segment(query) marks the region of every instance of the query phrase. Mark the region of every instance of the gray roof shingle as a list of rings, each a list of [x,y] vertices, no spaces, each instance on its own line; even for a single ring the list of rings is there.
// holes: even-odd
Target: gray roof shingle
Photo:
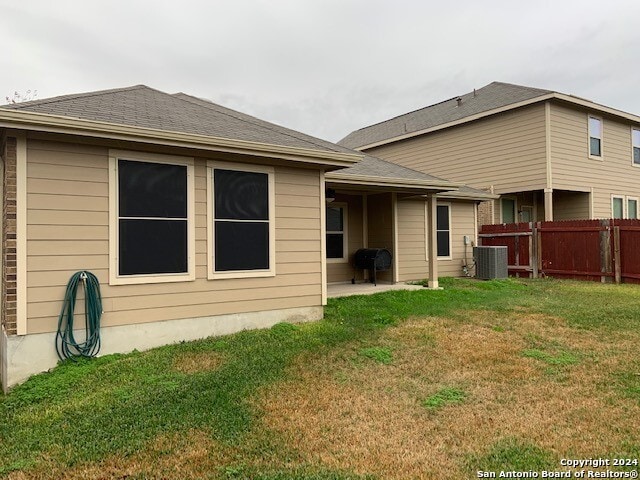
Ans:
[[[383,122],[379,123],[354,131],[338,142],[339,145],[351,148],[357,148],[403,135],[423,130],[466,118],[470,116],[552,93],[552,91],[499,82],[495,82],[472,92],[426,107],[393,118]],[[462,101],[458,107],[458,98]]]
[[[334,152],[353,153],[347,149],[327,141],[315,138],[200,99],[183,94],[172,95],[141,85],[131,87],[78,94],[68,95],[3,106],[3,108],[54,115],[183,133],[262,143],[266,144]]]
[[[334,174],[345,175],[351,175],[366,176],[410,180],[417,180],[436,183],[445,182],[449,182],[447,180],[427,174],[386,161],[370,155],[366,155],[363,159],[355,165],[335,171]],[[326,175],[330,177],[331,173]]]

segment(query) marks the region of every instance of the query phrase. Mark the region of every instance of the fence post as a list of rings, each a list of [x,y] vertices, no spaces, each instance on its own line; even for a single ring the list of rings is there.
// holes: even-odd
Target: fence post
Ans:
[[[531,234],[529,238],[529,262],[532,268],[532,278],[538,278],[539,273],[538,264],[538,241],[537,222],[530,222]]]
[[[615,276],[615,280],[616,284],[621,283],[621,273],[620,236],[620,226],[613,226],[614,246],[614,260]]]
[[[599,236],[600,242],[600,260],[601,282],[604,283],[608,280],[605,274],[612,271],[611,258],[611,235],[610,220],[601,220],[600,223],[602,229]]]
[[[536,225],[537,226],[536,251],[537,260],[538,274],[544,274],[542,262],[542,256],[543,258],[542,249],[542,238],[541,233],[539,230],[541,226],[541,222],[537,222]]]

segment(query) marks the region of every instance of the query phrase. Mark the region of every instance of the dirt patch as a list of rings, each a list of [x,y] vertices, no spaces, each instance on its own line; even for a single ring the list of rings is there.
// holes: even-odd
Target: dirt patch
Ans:
[[[293,380],[266,389],[259,403],[267,427],[284,436],[291,445],[297,445],[304,460],[333,468],[345,468],[361,474],[373,474],[392,479],[417,478],[457,479],[467,476],[465,460],[471,454],[481,454],[502,437],[519,437],[559,455],[571,453],[587,457],[620,450],[625,441],[633,439],[640,428],[640,408],[636,403],[619,398],[605,386],[612,370],[625,364],[625,349],[590,332],[571,329],[561,320],[519,312],[509,316],[510,328],[494,329],[494,318],[467,322],[445,319],[412,320],[390,329],[378,341],[393,346],[394,358],[392,365],[353,362],[345,351],[313,363],[323,365],[312,372],[305,361],[296,366]],[[534,341],[562,346],[581,354],[580,362],[550,374],[545,364],[521,354]],[[462,389],[467,394],[464,402],[429,412],[421,403],[426,397],[447,386]]]

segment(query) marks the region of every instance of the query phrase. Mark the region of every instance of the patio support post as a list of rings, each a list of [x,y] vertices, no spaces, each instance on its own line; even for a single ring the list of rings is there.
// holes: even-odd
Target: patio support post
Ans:
[[[553,221],[553,189],[545,188],[544,191],[544,199],[545,217],[545,221]]]
[[[428,224],[427,228],[428,262],[429,267],[428,284],[428,288],[439,289],[438,276],[437,251],[437,200],[434,194],[429,194],[427,198]]]

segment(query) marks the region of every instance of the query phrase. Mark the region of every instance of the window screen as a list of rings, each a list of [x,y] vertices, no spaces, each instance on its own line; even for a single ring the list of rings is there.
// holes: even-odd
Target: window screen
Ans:
[[[143,162],[128,160],[118,160],[118,273],[123,276],[132,275],[184,273],[188,272],[187,231],[187,167],[183,165]]]
[[[632,131],[633,159],[633,163],[640,166],[640,130],[633,129]]]
[[[437,205],[437,217],[436,221],[437,225],[436,231],[437,239],[437,253],[438,257],[450,257],[450,235],[449,212],[449,205]]]
[[[267,173],[239,171],[224,169],[213,169],[214,201],[214,267],[217,272],[256,270],[266,270],[270,269],[269,234],[270,213],[269,208],[269,179]]]

